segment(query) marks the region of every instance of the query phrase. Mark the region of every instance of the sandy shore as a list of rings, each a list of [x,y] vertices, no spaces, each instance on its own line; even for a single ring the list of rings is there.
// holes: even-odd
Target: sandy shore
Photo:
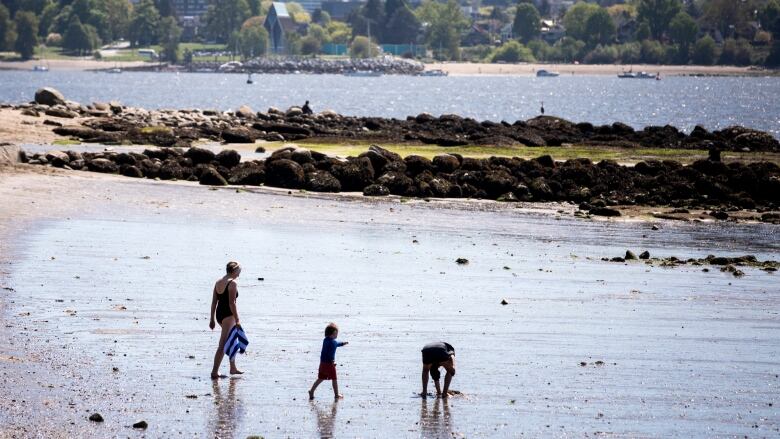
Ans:
[[[452,75],[534,75],[540,69],[558,72],[562,75],[617,75],[623,71],[631,69],[635,72],[646,71],[654,74],[659,72],[661,76],[698,75],[731,75],[736,76],[778,74],[776,71],[747,67],[725,66],[651,65],[640,64],[628,66],[622,65],[546,64],[533,63],[525,64],[499,64],[477,63],[432,63],[425,66],[426,70],[440,69]]]
[[[126,62],[116,63],[112,62],[95,60],[91,58],[86,58],[82,59],[60,59],[42,60],[12,61],[0,61],[0,70],[23,70],[27,71],[32,70],[36,66],[45,65],[51,70],[74,70],[79,71],[103,69],[110,69],[118,66],[124,68],[138,67],[149,64],[147,62],[141,61]]]
[[[607,431],[613,437],[774,436],[779,432],[776,386],[780,346],[775,335],[780,326],[774,275],[747,268],[743,278],[698,267],[676,268],[602,262],[600,257],[620,255],[628,248],[684,258],[750,252],[765,260],[779,251],[776,225],[692,224],[658,221],[659,232],[642,222],[575,220],[565,206],[532,212],[499,203],[372,200],[261,188],[250,192],[227,188],[216,190],[190,183],[132,180],[117,176],[21,166],[0,169],[0,295],[0,373],[6,398],[0,399],[0,437],[107,437],[112,436],[183,437],[309,437],[332,434],[338,437],[493,437],[588,436]],[[229,258],[244,262],[239,303],[251,350],[238,360],[247,375],[213,383],[207,377],[216,336],[206,328],[210,284]],[[452,386],[465,394],[448,402],[413,399],[419,378],[419,345],[443,337],[457,347],[459,371]],[[320,389],[315,403],[306,402],[305,391],[316,369],[323,324],[335,319],[350,345],[338,351],[340,383],[347,399],[331,404],[327,386]],[[140,419],[150,423],[145,433],[130,427]],[[101,425],[86,419],[97,411],[106,419]],[[455,256],[470,259],[468,266],[457,266]]]

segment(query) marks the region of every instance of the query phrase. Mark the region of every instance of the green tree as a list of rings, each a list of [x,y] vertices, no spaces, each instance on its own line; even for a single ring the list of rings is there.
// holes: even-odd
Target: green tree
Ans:
[[[155,0],[155,6],[160,14],[161,17],[168,17],[175,16],[176,14],[175,8],[172,0]]]
[[[709,35],[706,35],[699,39],[695,44],[692,55],[692,59],[695,64],[702,65],[713,65],[717,57],[717,47],[713,38]]]
[[[111,41],[128,37],[129,28],[132,17],[132,7],[128,0],[103,0],[98,3],[98,8],[106,18],[106,23],[107,27],[103,33],[107,41]]]
[[[248,0],[248,5],[250,9],[250,14],[253,16],[265,15],[264,14],[261,0]]]
[[[496,62],[500,61],[513,63],[522,62],[534,62],[535,60],[531,50],[517,41],[512,40],[495,49],[489,57],[490,62]]]
[[[771,31],[780,18],[780,3],[776,0],[769,0],[765,6],[761,11],[760,16],[759,16],[762,27]]]
[[[268,33],[261,22],[253,18],[249,19],[243,24],[238,36],[239,46],[239,50],[245,58],[251,58],[265,55],[269,44],[269,37]]]
[[[677,62],[687,64],[689,57],[691,45],[695,42],[699,29],[697,24],[690,15],[685,12],[679,12],[672,20],[669,27],[669,34],[673,41],[679,45],[678,52],[676,59]]]
[[[337,21],[331,21],[327,26],[328,33],[330,38],[330,42],[334,44],[347,44],[349,41],[352,34],[352,31],[346,23]]]
[[[321,50],[322,44],[318,39],[311,35],[307,35],[301,39],[301,53],[304,55],[314,55],[319,54]]]
[[[600,8],[589,16],[585,25],[585,32],[587,36],[587,41],[591,47],[610,44],[614,41],[616,34],[616,27],[612,18],[605,8]]]
[[[178,25],[176,19],[172,16],[168,16],[160,19],[160,26],[158,31],[160,44],[162,45],[162,58],[172,64],[178,63],[179,59],[179,45],[182,31]]]
[[[516,12],[513,24],[513,31],[515,36],[524,43],[527,43],[539,35],[541,27],[541,18],[539,12],[533,4],[525,3],[521,3],[517,5]]]
[[[152,0],[141,0],[134,8],[129,30],[129,38],[132,44],[136,46],[147,46],[158,42],[157,30],[160,22],[160,16]]]
[[[352,42],[349,49],[350,56],[353,58],[366,58],[378,56],[379,52],[379,48],[374,44],[370,42],[367,37],[363,36],[356,36]]]
[[[649,64],[664,64],[666,53],[662,44],[657,41],[648,39],[641,42],[640,57],[642,62]]]
[[[680,0],[639,0],[637,7],[638,20],[641,22],[646,22],[650,28],[651,36],[656,39],[660,39],[666,31],[672,19],[683,9]]]
[[[446,3],[439,3],[434,0],[426,0],[415,12],[420,21],[425,24],[426,32],[426,41],[438,58],[454,60],[460,59],[460,33],[465,30],[469,22],[463,14],[456,0],[450,0]]]
[[[616,46],[612,45],[603,46],[599,44],[590,52],[585,56],[584,61],[587,64],[614,64],[619,58],[620,54]]]
[[[0,3],[0,51],[8,51],[13,49],[16,39],[16,28],[15,23],[11,20],[9,8]]]
[[[330,43],[330,37],[327,29],[317,24],[310,24],[307,31],[307,35],[317,40],[321,44],[319,45]]]
[[[635,39],[640,42],[645,40],[651,38],[651,31],[649,26],[647,22],[642,21],[639,24],[635,33]]]
[[[313,11],[311,19],[313,23],[319,24],[325,26],[327,26],[331,21],[331,15],[327,12],[322,10],[321,8],[318,8]]]
[[[721,0],[710,0],[704,4],[704,14],[703,21],[711,27],[719,30],[724,37],[733,37],[739,34],[748,32],[748,23],[753,19],[753,15],[756,10],[756,5],[751,1]]]
[[[208,34],[217,41],[221,43],[226,43],[234,32],[237,32],[246,19],[250,18],[251,10],[246,0],[213,0],[203,18],[206,24],[206,29]]]
[[[563,21],[566,31],[566,35],[582,41],[588,40],[588,35],[586,29],[586,24],[591,15],[595,13],[601,8],[597,5],[580,1],[567,10],[564,16]]]
[[[15,43],[15,51],[19,53],[22,59],[26,60],[32,58],[34,54],[34,50],[38,43],[37,33],[38,31],[38,20],[34,13],[29,11],[19,10],[15,16],[15,25],[17,36]]]
[[[561,61],[570,62],[581,60],[583,56],[583,52],[586,46],[584,42],[568,36],[556,42],[553,47],[559,52]]]
[[[91,52],[93,49],[93,41],[85,26],[81,21],[78,16],[74,14],[71,18],[71,21],[63,37],[63,48],[69,51],[82,55]]]
[[[382,41],[382,32],[386,21],[385,14],[385,9],[381,0],[368,0],[365,5],[353,12],[348,19],[353,31],[353,36],[362,35],[368,36],[370,27],[370,33],[372,40]]]
[[[752,64],[752,49],[750,43],[744,39],[737,40],[731,39],[727,39],[723,45],[718,63],[722,65],[729,65],[746,66]]]
[[[390,44],[402,44],[415,43],[421,31],[421,26],[420,22],[408,6],[404,3],[389,16],[384,31],[384,37],[383,42]]]
[[[51,26],[60,9],[60,5],[54,0],[49,0],[42,11],[39,15],[39,27],[38,31],[39,37],[46,38],[50,32]]]

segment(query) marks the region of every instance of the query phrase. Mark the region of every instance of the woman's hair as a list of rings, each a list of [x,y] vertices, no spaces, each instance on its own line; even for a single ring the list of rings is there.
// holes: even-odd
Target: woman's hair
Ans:
[[[229,261],[226,266],[226,270],[227,274],[229,274],[233,273],[240,267],[239,263],[234,261]]]
[[[325,336],[328,337],[338,331],[338,326],[334,323],[330,322],[325,329]]]

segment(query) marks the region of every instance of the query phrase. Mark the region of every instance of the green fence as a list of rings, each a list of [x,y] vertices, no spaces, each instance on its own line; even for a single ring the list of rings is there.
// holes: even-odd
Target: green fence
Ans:
[[[411,53],[417,56],[425,56],[426,48],[424,45],[405,44],[384,44],[379,46],[383,53],[396,56],[400,56]],[[347,55],[349,52],[349,46],[346,44],[335,44],[329,43],[323,45],[321,49],[322,54],[327,55]]]

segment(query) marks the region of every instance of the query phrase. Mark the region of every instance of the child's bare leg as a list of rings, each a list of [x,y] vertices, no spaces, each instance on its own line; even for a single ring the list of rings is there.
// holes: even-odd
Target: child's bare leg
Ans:
[[[323,381],[322,379],[317,379],[308,392],[309,393],[309,397],[310,399],[314,399],[314,393],[316,389]]]
[[[332,382],[333,389],[334,393],[334,397],[335,399],[339,399],[344,398],[342,397],[344,396],[339,393],[337,379],[333,379]]]

